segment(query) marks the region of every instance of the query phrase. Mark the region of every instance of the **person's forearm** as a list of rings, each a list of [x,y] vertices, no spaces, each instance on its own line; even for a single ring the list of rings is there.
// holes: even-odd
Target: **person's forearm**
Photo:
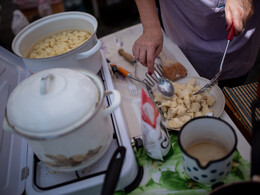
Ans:
[[[136,2],[141,20],[143,28],[143,33],[135,42],[132,50],[135,58],[137,60],[143,65],[148,67],[148,72],[151,76],[154,70],[154,61],[161,51],[163,46],[163,36],[159,19],[157,13],[156,5],[155,0],[136,0]]]
[[[150,30],[161,30],[160,22],[157,14],[157,10],[155,0],[136,0],[136,2],[138,9],[141,21],[143,26],[144,32]]]

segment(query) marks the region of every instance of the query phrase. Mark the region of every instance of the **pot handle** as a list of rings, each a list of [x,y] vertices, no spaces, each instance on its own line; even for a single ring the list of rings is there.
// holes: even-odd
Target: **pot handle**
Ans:
[[[121,171],[124,161],[126,152],[126,148],[123,146],[121,146],[117,148],[112,157],[109,163],[105,177],[104,182],[102,189],[101,195],[113,195],[120,176]]]
[[[97,52],[99,49],[100,51],[101,45],[101,41],[99,40],[98,39],[94,47],[89,50],[78,54],[77,56],[77,60],[82,60],[87,58],[91,56]]]
[[[114,90],[107,90],[109,91],[105,91],[104,95],[107,96],[111,94],[114,94],[114,98],[112,104],[104,110],[104,117],[106,117],[112,113],[116,108],[118,108],[121,102],[121,96],[119,92],[120,91]]]

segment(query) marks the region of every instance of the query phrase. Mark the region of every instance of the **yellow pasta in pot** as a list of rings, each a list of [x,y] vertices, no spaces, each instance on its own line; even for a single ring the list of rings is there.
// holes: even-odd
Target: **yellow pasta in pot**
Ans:
[[[83,30],[67,30],[62,32],[58,32],[54,34],[49,35],[45,38],[43,40],[39,40],[35,45],[31,47],[26,55],[26,57],[31,58],[43,58],[50,57],[62,54],[67,52],[78,47],[88,40],[92,35],[90,32]]]

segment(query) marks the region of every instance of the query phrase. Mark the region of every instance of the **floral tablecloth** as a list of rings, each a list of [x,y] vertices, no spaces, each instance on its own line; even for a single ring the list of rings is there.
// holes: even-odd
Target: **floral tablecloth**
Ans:
[[[159,194],[168,195],[173,194],[178,195],[182,194],[185,195],[190,194],[188,195],[207,194],[212,188],[212,186],[206,185],[201,184],[191,179],[185,172],[182,165],[182,156],[180,148],[177,141],[178,135],[174,132],[170,132],[170,136],[172,144],[172,149],[164,161],[154,160],[147,156],[145,152],[144,148],[139,148],[138,150],[134,147],[135,154],[138,164],[144,168],[144,174],[141,182],[137,188],[133,191],[129,193],[129,195],[144,194],[155,195]],[[224,179],[223,183],[231,183],[229,182],[248,180],[250,179],[250,163],[242,158],[238,151],[235,151],[233,159],[232,168],[228,176]],[[119,195],[123,195],[126,194],[122,191],[119,191],[114,194]]]

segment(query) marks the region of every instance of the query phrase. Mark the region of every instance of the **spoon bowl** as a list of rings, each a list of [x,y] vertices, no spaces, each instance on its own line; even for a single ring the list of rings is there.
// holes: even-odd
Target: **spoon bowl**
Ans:
[[[174,94],[174,87],[171,81],[163,77],[162,77],[155,71],[154,73],[158,79],[158,85],[157,85],[159,92],[163,95],[167,97],[172,97]]]

